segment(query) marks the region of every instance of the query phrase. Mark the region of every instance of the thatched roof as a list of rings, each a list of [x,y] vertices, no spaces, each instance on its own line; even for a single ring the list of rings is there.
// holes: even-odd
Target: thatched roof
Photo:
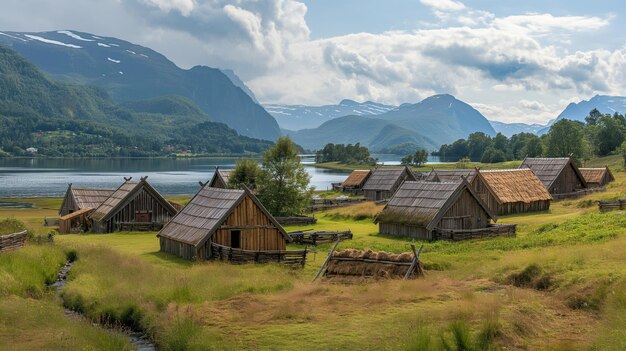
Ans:
[[[179,213],[158,233],[157,237],[162,237],[181,242],[198,247],[205,243],[220,227],[228,217],[246,197],[249,197],[262,211],[287,240],[290,241],[288,234],[258,200],[248,189],[241,190],[237,189],[229,189],[215,188],[205,185]]]
[[[441,218],[445,213],[466,190],[473,196],[489,217],[495,221],[497,217],[474,192],[466,181],[462,180],[461,182],[444,183],[440,182],[412,181],[407,181],[399,188],[380,214],[375,218],[375,223],[382,222],[387,222],[422,226],[429,230],[433,230]]]
[[[106,199],[112,195],[115,189],[107,189],[85,188],[75,188],[70,184],[67,191],[62,204],[61,209],[63,209],[67,200],[68,196],[71,196],[79,209],[88,208],[94,209],[101,205]]]
[[[481,179],[500,204],[520,202],[527,203],[538,201],[552,200],[552,197],[543,184],[535,175],[531,169],[524,169],[492,170],[478,170],[477,177]]]
[[[571,167],[577,175],[581,183],[586,187],[586,182],[579,170],[574,164],[571,158],[567,157],[568,158],[525,158],[519,168],[530,168],[541,181],[547,189],[551,188],[553,184],[566,167]]]
[[[343,187],[358,187],[363,186],[363,184],[367,179],[371,173],[371,171],[369,170],[353,170],[349,176],[347,178],[342,184]]]
[[[394,186],[403,175],[403,174],[407,174],[406,180],[411,181],[416,180],[411,170],[406,167],[400,168],[378,168],[373,170],[363,187],[364,190],[387,191],[391,191]]]
[[[601,183],[606,174],[607,176],[608,174],[610,182],[614,180],[612,173],[607,166],[603,168],[579,168],[582,175],[587,183]]]
[[[461,182],[464,177],[470,184],[476,175],[476,169],[452,169],[448,170],[438,169],[432,169],[432,171],[426,176],[425,180],[431,182]]]
[[[156,199],[160,199],[163,206],[164,207],[169,209],[170,213],[175,214],[177,211],[167,200],[146,181],[147,177],[143,177],[138,181],[127,180],[117,189],[99,206],[95,210],[89,217],[95,221],[103,221],[108,220],[108,218],[116,213],[122,207],[125,202],[143,188],[145,188],[147,192],[151,193]]]
[[[230,170],[222,170],[218,168],[220,167],[216,167],[215,173],[209,183],[210,188],[211,187],[216,187],[218,182],[219,181],[220,181],[226,186],[228,185],[229,179],[231,172]]]

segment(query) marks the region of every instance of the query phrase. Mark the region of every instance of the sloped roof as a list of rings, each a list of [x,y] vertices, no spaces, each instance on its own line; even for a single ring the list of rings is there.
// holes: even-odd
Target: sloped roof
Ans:
[[[96,221],[108,220],[108,217],[116,213],[118,209],[124,202],[128,198],[132,196],[143,187],[156,198],[161,200],[163,206],[169,209],[172,214],[177,213],[177,210],[164,198],[146,181],[144,176],[140,181],[135,181],[127,180],[108,198],[99,206],[95,210],[90,216],[90,218]]]
[[[476,169],[455,169],[447,170],[437,169],[433,169],[428,175],[425,180],[431,182],[461,182],[463,177],[465,177],[467,181],[471,183],[476,175]]]
[[[607,166],[603,168],[579,168],[580,171],[586,182],[591,183],[601,183],[604,176],[608,173],[610,181],[614,180],[612,173]]]
[[[564,169],[569,166],[572,167],[583,185],[586,186],[586,182],[579,170],[572,162],[571,158],[568,157],[564,158],[525,158],[519,168],[531,168],[547,189],[550,189],[553,184]]]
[[[353,170],[349,176],[347,178],[342,184],[343,187],[351,187],[362,186],[364,182],[365,181],[366,181],[371,172],[370,170]]]
[[[479,170],[476,175],[483,180],[487,187],[495,197],[500,204],[519,202],[528,203],[536,201],[542,201],[551,200],[552,197],[543,184],[535,175],[531,169],[525,168],[523,169],[493,170]]]
[[[216,182],[218,178],[226,185],[228,185],[229,179],[231,172],[230,170],[220,170],[219,167],[216,167],[216,170],[212,178],[209,183],[209,186],[215,186],[215,182]]]
[[[240,203],[248,196],[265,214],[286,239],[290,241],[288,234],[258,200],[249,190],[229,189],[215,188],[205,185],[201,189],[192,199],[156,236],[162,237],[192,245],[197,247],[201,245],[210,238]]]
[[[496,220],[496,216],[474,192],[466,181],[462,180],[461,182],[450,182],[446,183],[440,182],[412,181],[407,181],[399,188],[380,214],[376,217],[375,222],[387,222],[417,225],[422,226],[431,231],[443,215],[449,209],[465,190],[469,191],[483,209],[492,219]]]
[[[86,188],[75,188],[70,184],[67,191],[62,204],[61,209],[65,206],[65,202],[67,198],[69,191],[69,194],[74,200],[78,208],[78,209],[89,208],[94,209],[101,205],[116,189],[108,189]]]
[[[403,175],[406,171],[408,175],[407,180],[416,180],[411,170],[406,167],[401,168],[378,168],[373,170],[363,187],[364,191],[365,190],[390,191],[396,183],[401,176]]]

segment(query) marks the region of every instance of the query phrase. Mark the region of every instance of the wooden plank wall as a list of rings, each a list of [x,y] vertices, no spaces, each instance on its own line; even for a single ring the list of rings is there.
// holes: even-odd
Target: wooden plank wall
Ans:
[[[462,194],[452,206],[446,212],[441,221],[437,224],[437,228],[442,229],[471,229],[484,228],[488,226],[490,221],[487,214],[479,204],[477,200],[465,189]],[[455,218],[462,218],[462,221],[450,221]]]
[[[572,165],[568,165],[561,173],[548,191],[552,194],[563,194],[572,193],[578,190],[583,188],[583,186],[576,174],[574,170]]]
[[[213,242],[226,246],[231,246],[230,237],[231,230],[241,230],[241,248],[245,250],[286,250],[286,242],[284,237],[257,205],[247,196],[231,214],[224,223],[221,229],[218,229],[213,238]]]
[[[71,193],[66,191],[66,195],[62,204],[62,207],[60,211],[60,216],[63,216],[76,211],[79,209],[72,196]]]
[[[99,233],[108,232],[112,232],[118,230],[118,224],[122,222],[135,222],[135,217],[136,211],[152,211],[152,222],[161,223],[165,224],[170,221],[174,214],[170,214],[167,209],[153,195],[142,188],[134,197],[126,202],[126,203],[111,219],[104,223],[94,223],[94,231]]]
[[[431,233],[425,228],[411,225],[388,223],[379,223],[379,233],[382,234],[394,236],[407,237],[424,240],[433,240]]]

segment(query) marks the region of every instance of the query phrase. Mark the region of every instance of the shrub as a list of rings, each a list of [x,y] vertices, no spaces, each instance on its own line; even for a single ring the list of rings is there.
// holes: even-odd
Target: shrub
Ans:
[[[517,287],[529,288],[533,288],[537,290],[547,290],[553,287],[554,283],[553,279],[550,275],[546,273],[542,273],[542,269],[536,264],[530,264],[520,272],[511,274],[507,277],[506,282]]]

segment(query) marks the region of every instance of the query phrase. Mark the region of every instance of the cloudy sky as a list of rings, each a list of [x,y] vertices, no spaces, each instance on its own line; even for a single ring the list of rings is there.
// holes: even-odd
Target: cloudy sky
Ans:
[[[0,31],[39,31],[71,29],[124,39],[160,51],[183,68],[200,65],[234,69],[263,103],[316,104],[336,103],[345,98],[361,101],[369,100],[392,104],[415,102],[437,93],[450,93],[479,109],[487,118],[508,122],[544,123],[555,116],[571,101],[577,102],[597,94],[626,95],[626,8],[617,1],[586,1],[388,0],[54,0],[4,0],[0,17]]]

